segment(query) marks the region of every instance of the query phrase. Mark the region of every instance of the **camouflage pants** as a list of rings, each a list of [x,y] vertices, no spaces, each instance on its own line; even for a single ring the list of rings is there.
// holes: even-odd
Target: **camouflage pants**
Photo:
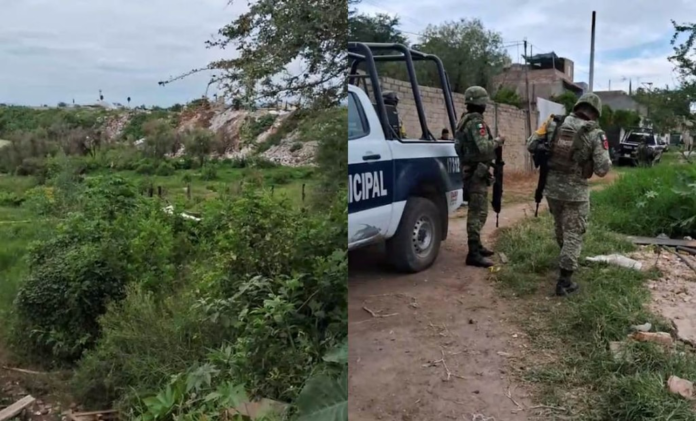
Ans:
[[[550,212],[553,216],[555,224],[555,233],[557,242],[561,248],[559,264],[560,268],[573,271],[577,269],[578,265],[578,261],[581,253],[583,236],[586,231],[590,209],[590,201],[576,202],[565,201],[547,198]]]
[[[480,236],[482,229],[486,222],[488,214],[488,188],[490,184],[490,180],[486,177],[480,177],[473,174],[468,181],[469,191],[469,196],[467,218],[467,237],[469,242],[475,242],[480,243]]]

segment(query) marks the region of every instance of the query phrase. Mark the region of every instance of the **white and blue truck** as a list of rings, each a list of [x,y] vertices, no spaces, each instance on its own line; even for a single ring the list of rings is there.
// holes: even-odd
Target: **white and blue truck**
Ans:
[[[385,241],[389,262],[398,270],[413,273],[428,269],[437,258],[441,243],[447,238],[449,215],[461,206],[463,198],[461,166],[452,140],[437,140],[428,128],[416,76],[414,61],[434,62],[439,75],[451,133],[455,133],[456,117],[448,79],[439,57],[412,50],[400,44],[387,44],[350,42],[348,48],[350,67],[348,90],[349,228],[349,251]],[[375,62],[403,62],[408,72],[421,130],[420,138],[405,138],[398,114],[398,101],[394,93],[382,92]]]

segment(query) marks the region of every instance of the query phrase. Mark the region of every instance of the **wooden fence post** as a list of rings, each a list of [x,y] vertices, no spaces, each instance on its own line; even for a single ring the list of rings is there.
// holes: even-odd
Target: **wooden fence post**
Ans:
[[[305,200],[305,186],[306,186],[304,182],[302,185],[302,201],[304,204]]]

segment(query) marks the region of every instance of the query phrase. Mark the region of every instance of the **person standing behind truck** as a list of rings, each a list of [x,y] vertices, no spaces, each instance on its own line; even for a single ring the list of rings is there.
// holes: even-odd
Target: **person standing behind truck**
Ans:
[[[483,114],[489,101],[489,96],[485,88],[478,86],[472,86],[465,90],[465,103],[467,111],[458,123],[455,134],[455,149],[460,159],[464,184],[464,201],[468,202],[467,228],[468,253],[465,264],[478,267],[493,267],[493,262],[488,258],[495,253],[483,246],[480,236],[488,215],[488,188],[492,185],[493,177],[489,171],[495,157],[495,149],[504,144],[505,139],[502,135],[494,139],[488,126],[484,120]]]
[[[557,129],[553,120],[546,122],[539,131],[533,133],[527,142],[527,150],[534,155],[540,152],[548,153],[548,174],[544,190],[551,213],[554,219],[556,240],[561,249],[559,264],[560,273],[555,290],[556,295],[564,296],[579,290],[578,284],[572,281],[572,275],[577,268],[590,211],[588,179],[594,174],[603,177],[609,172],[611,165],[608,140],[596,121],[601,117],[601,100],[596,94],[589,93],[581,96],[568,116],[563,119]]]
[[[447,128],[443,128],[441,134],[440,140],[450,140],[450,133],[448,129]]]
[[[651,166],[654,159],[653,151],[649,148],[648,143],[648,136],[642,135],[639,144],[636,151],[636,159],[638,166],[643,167]]]

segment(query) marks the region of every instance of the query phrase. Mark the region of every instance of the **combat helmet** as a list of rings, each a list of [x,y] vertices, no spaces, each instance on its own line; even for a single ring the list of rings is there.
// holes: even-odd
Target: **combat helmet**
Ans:
[[[573,108],[573,112],[577,109],[579,105],[584,104],[588,105],[595,109],[600,117],[602,113],[602,103],[600,97],[593,93],[585,93],[578,99]]]
[[[489,101],[489,97],[488,93],[484,87],[478,86],[472,86],[467,88],[464,94],[465,96],[465,104],[469,104],[483,106],[487,105]]]
[[[398,106],[399,100],[398,96],[395,92],[391,91],[385,91],[382,93],[382,97],[384,101],[385,105],[387,105]]]

